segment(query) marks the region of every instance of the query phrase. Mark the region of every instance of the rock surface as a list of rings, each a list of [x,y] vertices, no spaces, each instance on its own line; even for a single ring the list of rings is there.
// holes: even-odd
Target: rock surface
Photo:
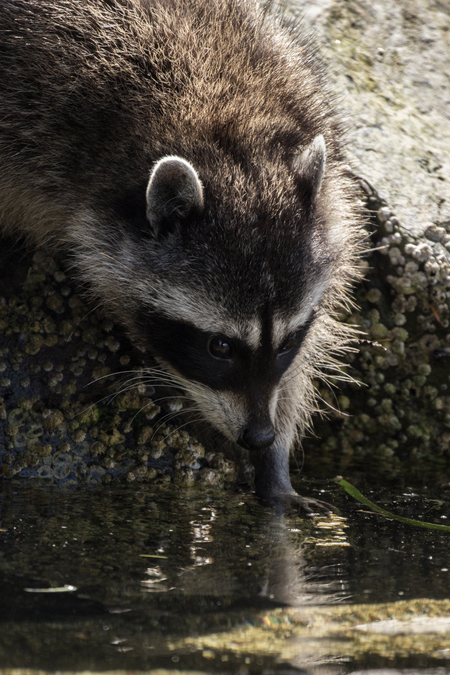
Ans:
[[[321,53],[333,80],[342,106],[348,113],[349,141],[348,150],[350,162],[354,171],[369,179],[389,205],[402,225],[410,231],[422,233],[429,222],[441,225],[450,224],[450,4],[444,0],[350,0],[286,0],[289,11],[304,17],[306,23],[316,34],[321,47]]]

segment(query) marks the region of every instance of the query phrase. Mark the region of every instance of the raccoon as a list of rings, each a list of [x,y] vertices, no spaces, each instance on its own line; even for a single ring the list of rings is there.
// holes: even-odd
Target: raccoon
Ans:
[[[312,48],[296,25],[286,25],[254,0],[3,0],[0,4],[0,225],[3,232],[24,237],[36,245],[67,250],[81,280],[89,285],[90,292],[123,324],[132,340],[172,385],[190,398],[192,411],[214,429],[224,446],[247,448],[255,468],[256,494],[269,503],[292,501],[308,508],[308,500],[293,492],[289,475],[289,454],[315,407],[314,379],[326,368],[337,368],[334,358],[349,341],[349,330],[335,320],[357,273],[361,224],[353,186],[342,157],[342,130]]]

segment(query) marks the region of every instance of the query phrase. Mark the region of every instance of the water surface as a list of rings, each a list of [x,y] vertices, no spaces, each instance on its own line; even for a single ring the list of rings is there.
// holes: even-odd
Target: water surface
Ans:
[[[450,668],[450,630],[445,622],[450,570],[450,533],[408,527],[373,514],[332,484],[299,486],[337,506],[341,515],[305,520],[293,512],[281,515],[259,505],[252,495],[210,490],[153,489],[149,486],[105,488],[73,488],[32,483],[3,482],[0,495],[0,668],[83,671],[172,669],[208,672],[349,672],[380,667]],[[410,487],[366,492],[374,501],[403,515],[445,524],[448,511],[448,493],[439,501],[424,491],[416,493]],[[426,621],[426,627],[404,622],[419,616]],[[369,627],[375,625],[389,633],[382,638]],[[401,620],[402,645],[394,627]]]

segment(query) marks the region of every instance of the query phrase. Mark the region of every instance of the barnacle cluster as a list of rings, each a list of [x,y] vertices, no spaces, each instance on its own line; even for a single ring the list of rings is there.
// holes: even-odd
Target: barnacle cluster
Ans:
[[[7,293],[0,277],[0,473],[3,477],[40,478],[55,482],[109,482],[117,480],[220,484],[235,478],[234,465],[225,459],[220,467],[212,455],[205,456],[205,449],[185,431],[165,422],[181,404],[164,396],[160,404],[146,372],[128,341],[116,326],[97,309],[90,307],[74,289],[65,273],[53,259],[39,252],[34,255],[27,272],[24,264],[24,282]]]
[[[366,280],[358,291],[359,310],[355,310],[343,319],[361,328],[361,338],[356,351],[348,356],[348,372],[353,379],[337,391],[318,384],[320,397],[338,412],[331,410],[328,420],[322,420],[314,429],[319,438],[305,440],[306,461],[314,446],[314,453],[322,452],[328,471],[341,473],[352,468],[376,471],[376,475],[410,475],[416,479],[442,476],[442,471],[450,462],[450,223],[426,223],[414,233],[404,229],[386,204],[366,181],[361,182],[370,216],[372,233],[371,252],[368,256]]]

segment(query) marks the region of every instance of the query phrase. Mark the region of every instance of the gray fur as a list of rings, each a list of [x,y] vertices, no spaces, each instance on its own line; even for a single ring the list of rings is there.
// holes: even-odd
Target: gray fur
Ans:
[[[249,445],[256,470],[256,492],[266,500],[293,498],[288,471],[289,452],[316,406],[313,379],[336,367],[334,357],[344,350],[352,331],[335,321],[356,276],[361,224],[352,184],[345,169],[341,151],[341,126],[310,44],[297,27],[287,28],[251,0],[5,0],[0,3],[0,228],[25,237],[39,246],[66,247],[82,280],[87,281],[92,293],[128,330],[131,338],[167,372],[166,381],[184,389],[192,401],[193,417],[200,415],[231,445]],[[211,363],[210,341],[217,334],[230,341],[239,358]],[[312,321],[293,361],[283,371],[278,353]],[[192,337],[193,360],[185,338],[177,342],[179,330]]]

